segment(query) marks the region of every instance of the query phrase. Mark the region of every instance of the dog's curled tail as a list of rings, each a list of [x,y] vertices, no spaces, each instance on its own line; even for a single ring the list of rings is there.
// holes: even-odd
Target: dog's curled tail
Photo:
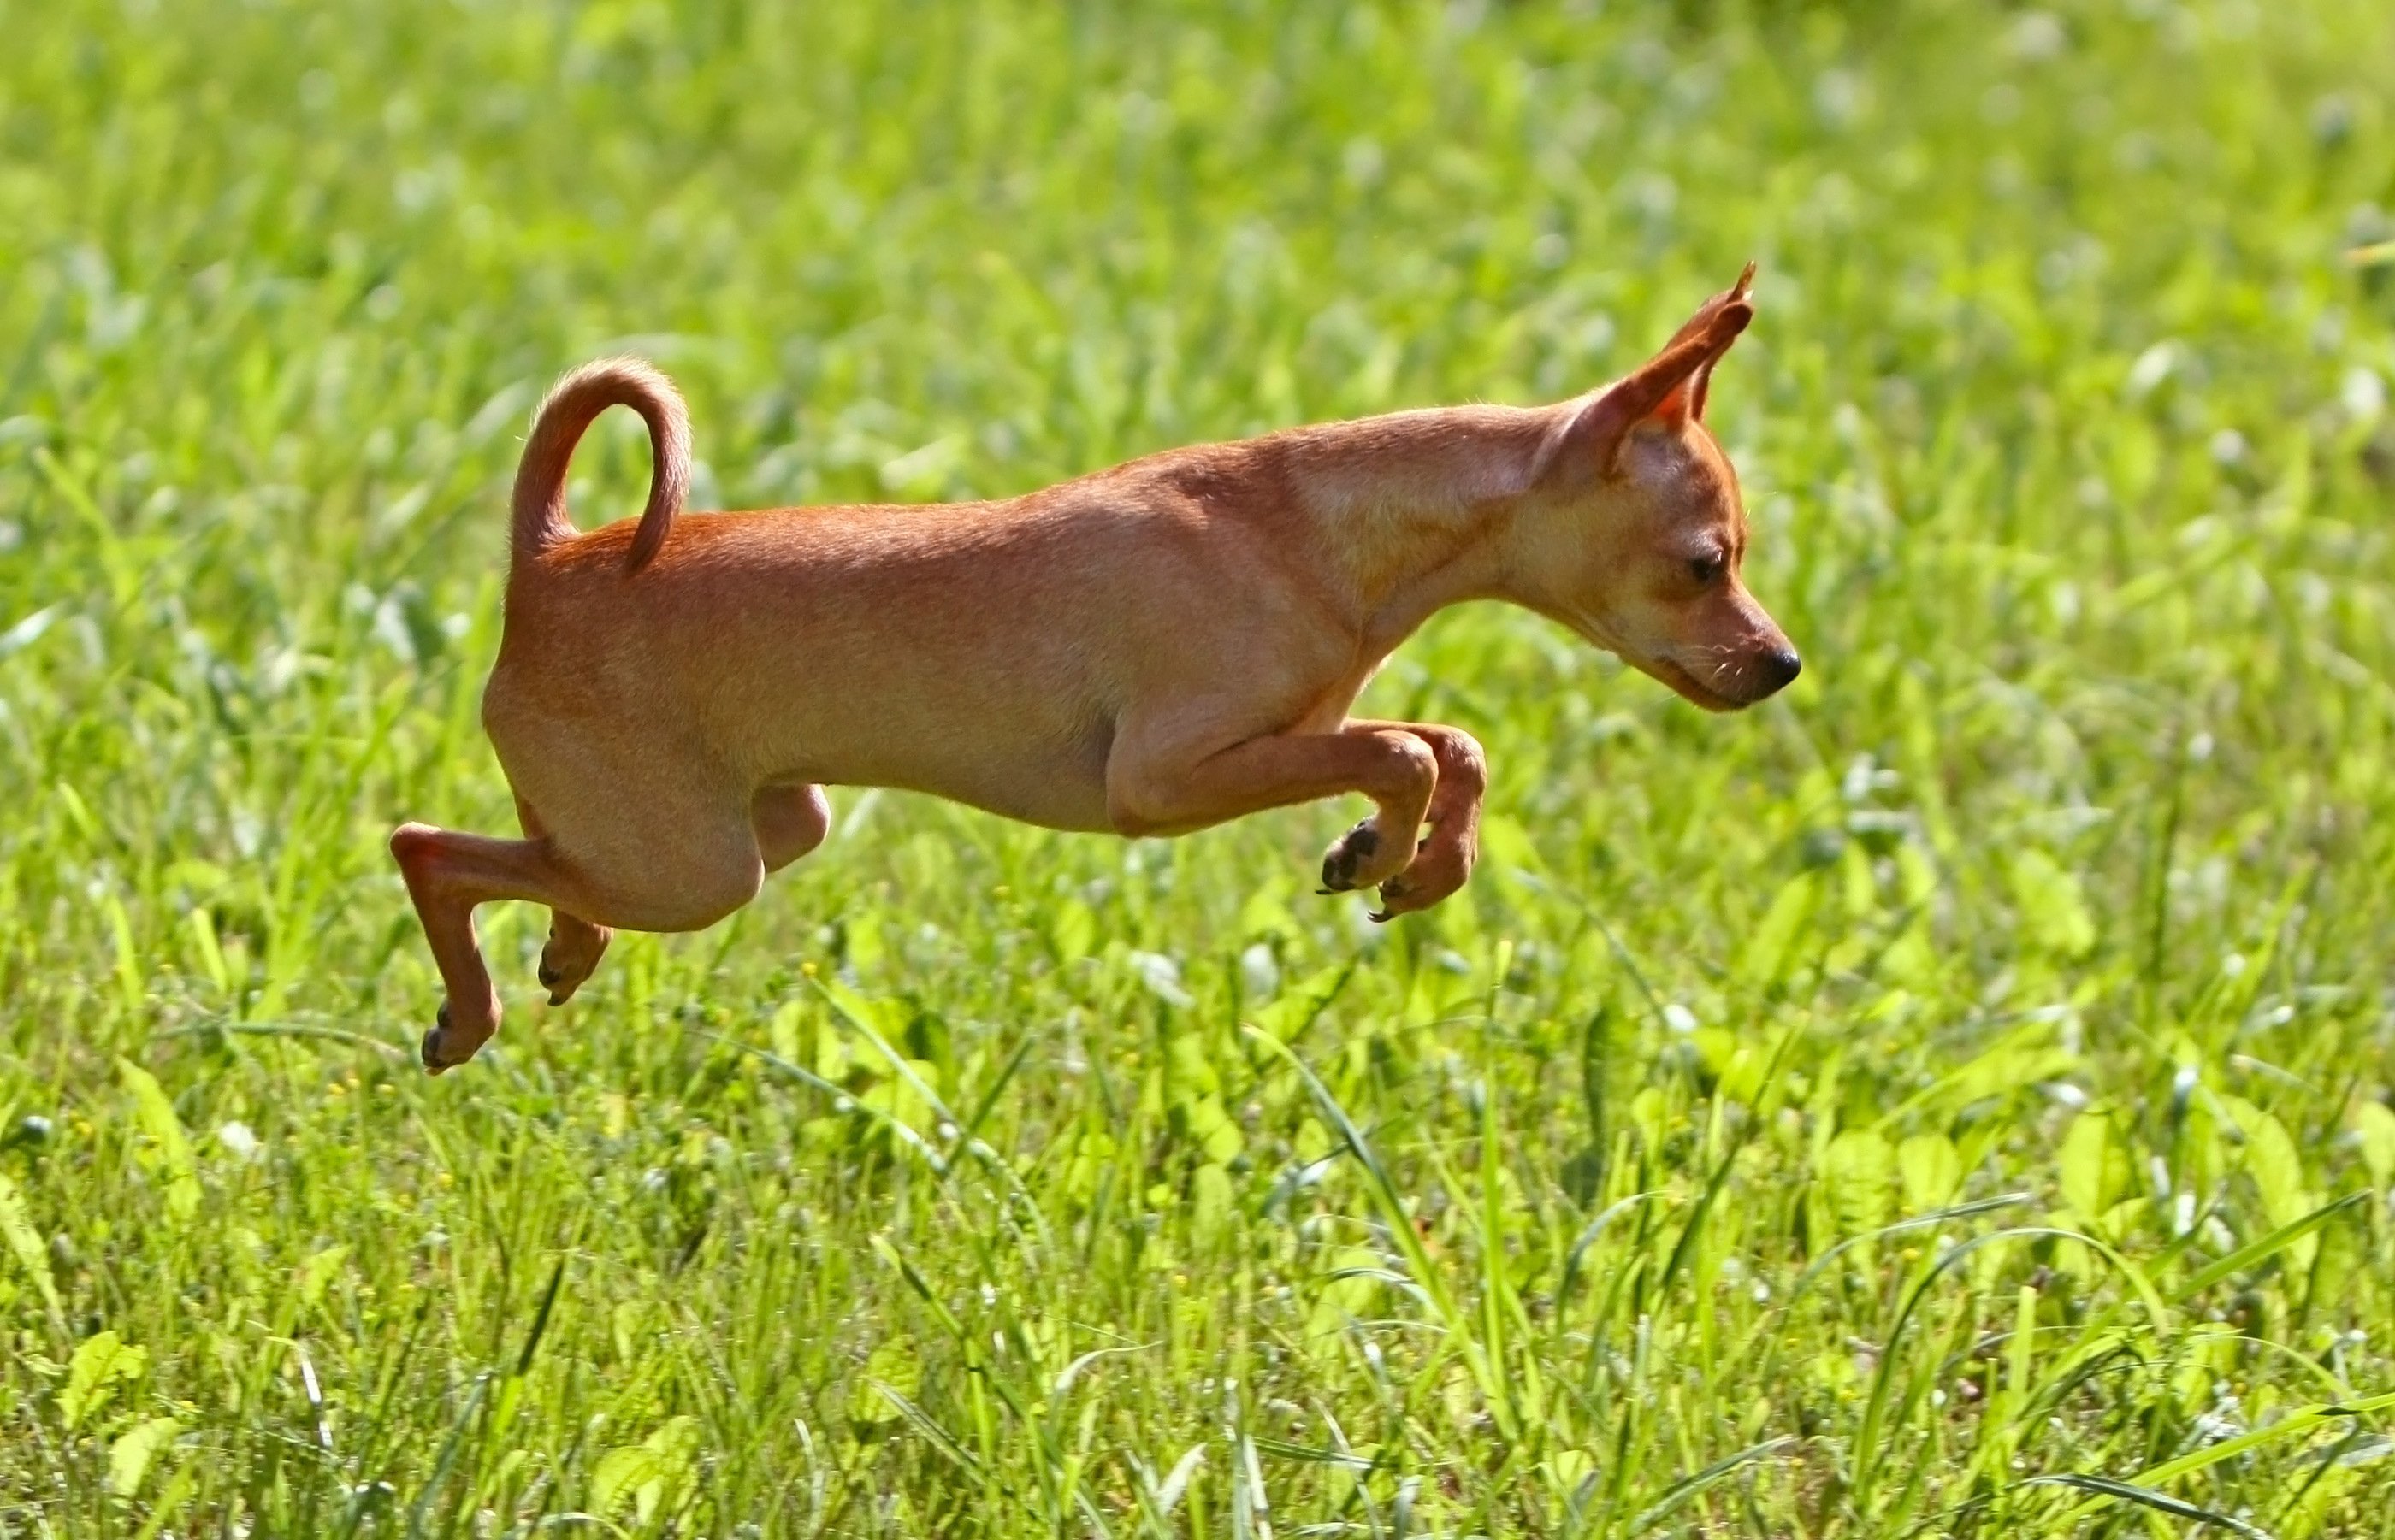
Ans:
[[[564,376],[543,401],[519,467],[512,497],[512,562],[520,567],[576,533],[566,509],[565,479],[572,454],[589,423],[609,406],[628,406],[643,417],[650,432],[653,458],[650,492],[626,561],[626,573],[638,573],[657,554],[684,503],[690,480],[691,458],[687,412],[681,398],[668,378],[643,360],[626,357],[602,360],[583,365]]]

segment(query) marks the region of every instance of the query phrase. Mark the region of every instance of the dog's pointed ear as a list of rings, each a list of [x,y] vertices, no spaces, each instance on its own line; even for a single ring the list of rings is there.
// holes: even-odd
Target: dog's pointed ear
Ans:
[[[1675,428],[1702,416],[1713,367],[1753,320],[1752,283],[1755,269],[1750,261],[1735,285],[1707,300],[1661,349],[1639,368],[1581,407],[1543,446],[1537,470],[1538,480],[1567,466],[1592,466],[1600,477],[1615,474],[1621,447],[1634,428],[1651,420]]]
[[[1682,389],[1668,396],[1657,414],[1668,421],[1702,420],[1714,370],[1728,345],[1726,341],[1719,351],[1703,362]],[[1694,332],[1718,308],[1738,305],[1745,306],[1750,319],[1752,315],[1752,289],[1756,271],[1756,262],[1750,260],[1732,287],[1708,300],[1674,340],[1678,341]]]

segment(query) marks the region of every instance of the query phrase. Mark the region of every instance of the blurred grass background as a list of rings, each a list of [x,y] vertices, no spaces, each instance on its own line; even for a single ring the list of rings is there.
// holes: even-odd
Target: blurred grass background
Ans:
[[[2395,336],[2395,13],[2362,0],[1908,5],[977,5],[0,0],[0,1533],[37,1534],[2395,1534],[2395,1021],[2388,999]],[[410,1062],[437,983],[381,840],[402,817],[498,832],[509,805],[475,717],[496,628],[505,487],[533,402],[557,371],[613,349],[655,357],[691,396],[704,506],[1012,494],[1158,447],[1413,404],[1559,399],[1624,370],[1753,256],[1762,313],[1714,392],[1757,529],[1748,579],[1807,655],[1805,679],[1757,713],[1709,719],[1532,617],[1487,608],[1442,616],[1372,686],[1370,709],[1465,726],[1493,758],[1488,861],[1465,895],[1383,932],[1306,879],[1348,808],[1297,809],[1166,845],[1052,836],[904,796],[837,792],[835,839],[712,933],[624,940],[572,1007],[536,1004],[537,912],[483,913],[511,1017],[472,1069],[430,1083]],[[644,441],[605,422],[576,463],[584,525],[637,507]]]

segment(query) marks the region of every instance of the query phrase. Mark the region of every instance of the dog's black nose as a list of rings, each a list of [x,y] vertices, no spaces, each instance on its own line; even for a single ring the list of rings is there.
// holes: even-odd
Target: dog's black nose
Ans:
[[[1783,646],[1763,657],[1760,673],[1768,682],[1768,692],[1776,692],[1794,680],[1801,674],[1802,659],[1793,648]]]

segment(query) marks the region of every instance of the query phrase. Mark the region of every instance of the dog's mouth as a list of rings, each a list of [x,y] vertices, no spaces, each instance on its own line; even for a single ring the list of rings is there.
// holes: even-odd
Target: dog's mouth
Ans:
[[[1685,666],[1667,657],[1638,661],[1638,666],[1693,704],[1710,712],[1727,713],[1742,710],[1754,704],[1753,700],[1732,697],[1705,684]]]
[[[1567,622],[1589,642],[1621,658],[1707,712],[1727,714],[1742,711],[1776,692],[1793,674],[1793,653],[1787,654],[1792,663],[1787,677],[1774,681],[1753,681],[1760,686],[1749,693],[1735,695],[1708,682],[1667,652],[1649,653],[1630,645],[1588,615],[1571,614]],[[1740,686],[1748,684],[1747,670],[1727,670]]]

